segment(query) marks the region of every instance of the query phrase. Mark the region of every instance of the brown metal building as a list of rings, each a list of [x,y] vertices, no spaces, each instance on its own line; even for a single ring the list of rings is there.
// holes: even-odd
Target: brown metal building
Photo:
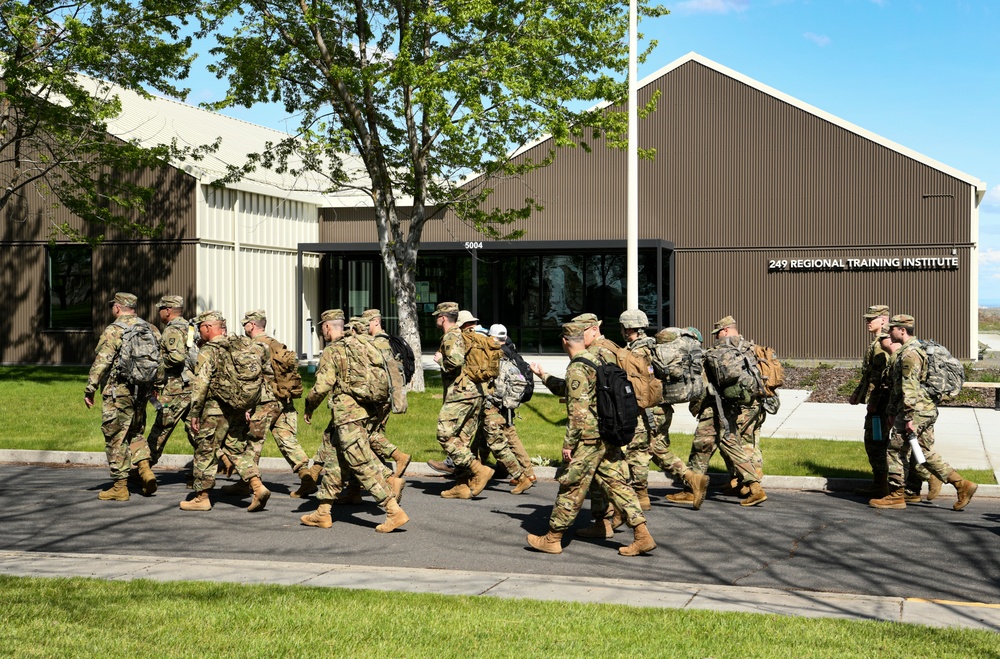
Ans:
[[[917,335],[938,340],[962,358],[976,358],[978,282],[978,205],[987,189],[982,181],[918,154],[692,53],[640,82],[639,104],[660,93],[657,110],[639,124],[640,147],[657,149],[654,161],[639,161],[640,304],[656,325],[694,325],[707,334],[718,317],[734,314],[745,335],[774,346],[783,358],[856,359],[867,343],[860,316],[867,305],[880,302],[917,317]],[[418,268],[418,296],[428,312],[438,300],[454,299],[488,323],[503,322],[523,352],[558,351],[558,324],[583,311],[597,312],[615,327],[625,294],[626,153],[595,146],[592,152],[563,148],[552,166],[495,187],[492,204],[514,207],[530,195],[545,207],[517,226],[526,230],[525,240],[507,243],[486,242],[452,215],[426,225]],[[319,243],[300,245],[300,252],[321,253],[320,307],[392,307],[381,270],[372,211],[361,208],[322,208]],[[518,158],[542,157],[552,145],[546,140],[523,149]],[[437,342],[428,313],[421,314],[425,348]]]

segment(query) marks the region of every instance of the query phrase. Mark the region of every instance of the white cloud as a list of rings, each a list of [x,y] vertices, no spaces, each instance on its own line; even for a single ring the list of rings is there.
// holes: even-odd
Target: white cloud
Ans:
[[[685,0],[674,5],[676,10],[683,13],[704,13],[727,14],[731,12],[742,12],[749,8],[749,0]]]
[[[980,204],[980,210],[987,212],[1000,212],[1000,185],[997,185],[987,191],[982,202]]]
[[[980,252],[979,257],[980,265],[996,265],[1000,264],[1000,249],[985,249]]]
[[[819,35],[809,32],[803,34],[804,38],[815,43],[817,45],[821,47],[827,46],[831,43],[831,39],[824,35]]]

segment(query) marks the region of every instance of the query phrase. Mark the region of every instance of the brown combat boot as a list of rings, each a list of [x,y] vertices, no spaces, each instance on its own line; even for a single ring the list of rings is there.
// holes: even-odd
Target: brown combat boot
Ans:
[[[362,496],[360,485],[358,482],[352,479],[347,486],[338,493],[331,502],[336,505],[360,505],[364,502]]]
[[[744,500],[740,502],[740,505],[745,507],[754,506],[767,500],[767,496],[759,482],[753,482],[748,486],[749,492],[748,496]]]
[[[614,534],[611,519],[605,518],[595,520],[591,526],[576,531],[576,537],[588,538],[607,539],[613,538]]]
[[[483,490],[496,471],[492,468],[488,467],[478,460],[474,460],[470,466],[472,473],[468,483],[472,496],[478,496]]]
[[[143,494],[149,496],[155,493],[158,487],[157,481],[154,474],[151,469],[149,460],[142,460],[137,465],[138,473],[142,482]]]
[[[518,495],[522,494],[533,486],[534,480],[528,476],[527,472],[523,472],[519,478],[513,480],[512,483],[515,487],[511,490],[511,494]]]
[[[426,463],[428,467],[438,472],[450,475],[455,474],[455,469],[444,461],[428,460]]]
[[[393,496],[397,504],[401,502],[404,488],[406,484],[406,480],[403,477],[391,476],[386,480],[390,488]]]
[[[181,501],[179,505],[181,510],[190,511],[209,511],[212,509],[212,505],[209,496],[208,490],[203,490],[196,493],[193,499]]]
[[[331,501],[321,501],[317,510],[310,514],[300,517],[301,524],[320,528],[329,528],[332,526],[331,505]]]
[[[524,468],[522,474],[526,477],[533,483],[535,483],[537,479],[533,472],[527,468]],[[512,486],[516,485],[519,479],[515,479],[511,478],[509,482]]]
[[[633,489],[638,499],[641,511],[646,511],[651,510],[651,504],[648,493],[648,486],[635,485]]]
[[[218,462],[217,473],[226,476],[231,476],[235,469],[235,465],[226,454],[219,453],[218,458]]]
[[[223,486],[219,489],[221,493],[228,496],[236,496],[243,497],[251,495],[253,491],[248,481],[240,480],[238,482]]]
[[[452,499],[471,499],[473,495],[468,484],[464,482],[460,482],[451,488],[442,492],[440,497]]]
[[[933,501],[939,494],[943,485],[943,482],[933,474],[930,474],[930,477],[928,481],[928,492],[926,497],[927,501]]]
[[[411,455],[403,453],[398,448],[392,452],[390,457],[394,462],[395,469],[394,470],[394,475],[398,478],[402,478],[411,460]]]
[[[656,548],[656,544],[649,533],[645,523],[642,523],[633,528],[634,536],[634,540],[630,545],[619,547],[618,554],[625,556],[635,556],[652,551]]]
[[[263,484],[259,477],[254,477],[250,479],[249,484],[253,491],[253,498],[247,509],[248,512],[256,512],[264,509],[271,493]]]
[[[292,498],[304,498],[310,494],[315,493],[318,489],[318,482],[319,472],[322,468],[322,465],[314,465],[314,468],[301,468],[298,473],[300,480],[300,487],[288,495]]]
[[[877,499],[872,499],[868,502],[871,507],[882,509],[897,509],[901,510],[906,508],[905,491],[902,487],[890,491],[885,497]]]
[[[907,504],[916,503],[920,503],[922,499],[921,495],[918,493],[914,493],[908,490],[904,490],[904,499]]]
[[[127,478],[116,480],[109,489],[99,492],[98,499],[103,500],[125,501],[129,500],[130,497],[127,485]]]
[[[699,510],[707,494],[710,478],[707,474],[699,474],[688,468],[682,477],[690,489],[690,493],[693,498],[690,502],[695,510]],[[677,503],[688,503],[686,501]]]
[[[376,531],[380,533],[387,533],[391,532],[395,529],[401,527],[409,521],[409,517],[398,504],[396,500],[390,497],[386,502],[386,512],[387,516],[385,522],[376,526]]]
[[[666,495],[665,499],[672,503],[693,505],[695,501],[694,493],[686,491],[682,491],[672,494]]]
[[[531,534],[527,535],[527,541],[530,546],[539,551],[551,554],[562,554],[561,540],[563,533],[554,531],[550,529],[546,535],[542,536]]]
[[[961,477],[957,471],[952,471],[947,478],[947,482],[953,485],[956,489],[958,498],[957,502],[953,506],[953,510],[960,511],[966,507],[977,490],[978,485]]]

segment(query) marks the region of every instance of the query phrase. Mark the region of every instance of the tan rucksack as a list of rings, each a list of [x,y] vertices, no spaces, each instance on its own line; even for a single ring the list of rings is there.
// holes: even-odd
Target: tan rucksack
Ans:
[[[474,382],[481,383],[490,382],[499,375],[502,352],[502,346],[492,338],[476,332],[474,328],[463,330],[462,335],[466,345],[465,361],[462,370],[465,375]]]
[[[776,390],[784,384],[784,369],[773,348],[759,344],[754,344],[754,350],[761,379],[761,398],[769,398],[776,395]]]
[[[299,361],[297,355],[291,351],[283,344],[272,337],[267,336],[263,339],[270,349],[272,365],[274,372],[274,395],[280,399],[290,399],[301,398],[303,391],[302,379],[299,371]]]
[[[651,360],[643,352],[631,351],[626,348],[617,347],[613,342],[605,339],[598,344],[616,354],[618,366],[623,369],[634,391],[638,407],[642,409],[652,408],[663,403],[663,390],[662,383],[656,378]],[[648,341],[652,345],[652,338]]]

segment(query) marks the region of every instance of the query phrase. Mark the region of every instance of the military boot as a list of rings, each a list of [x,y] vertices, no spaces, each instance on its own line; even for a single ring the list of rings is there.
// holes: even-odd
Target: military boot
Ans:
[[[404,488],[406,484],[406,480],[403,477],[391,476],[387,480],[387,482],[390,487],[393,497],[397,504],[401,503]]]
[[[309,495],[315,493],[318,489],[318,485],[323,467],[323,464],[313,464],[313,466],[307,469],[304,468],[299,470],[300,484],[298,489],[290,493],[290,498],[304,498]]]
[[[103,500],[128,501],[130,496],[127,485],[127,479],[120,479],[115,481],[113,485],[109,489],[99,492],[98,499]]]
[[[181,510],[190,511],[209,511],[213,508],[207,490],[203,490],[196,493],[193,499],[181,501],[179,505]]]
[[[251,495],[253,491],[248,481],[244,480],[241,480],[234,483],[220,487],[220,492],[225,495],[243,497]]]
[[[534,482],[528,475],[527,472],[523,472],[520,477],[511,482],[515,487],[511,490],[511,494],[518,495],[522,494],[533,486]]]
[[[748,495],[744,500],[740,502],[740,505],[745,507],[754,506],[767,500],[767,496],[759,482],[753,482],[748,487],[749,491]]]
[[[300,517],[301,524],[320,528],[330,528],[332,525],[331,506],[331,502],[321,500],[317,510],[310,514]]]
[[[411,455],[404,453],[397,448],[391,453],[390,458],[394,463],[394,476],[401,478],[404,474],[411,460]]]
[[[926,497],[927,501],[933,501],[939,494],[944,482],[931,473],[928,481],[928,492]]]
[[[142,482],[143,492],[144,495],[149,496],[156,492],[157,488],[157,481],[154,474],[151,469],[149,460],[142,460],[137,465],[139,476]]]
[[[685,491],[675,493],[666,495],[665,499],[671,503],[693,505],[695,501],[694,493]]]
[[[346,488],[342,489],[331,502],[336,505],[360,505],[364,503],[362,496],[360,484],[355,480],[351,479]]]
[[[595,520],[591,526],[579,530],[575,533],[577,537],[587,538],[608,539],[613,538],[614,534],[611,519],[606,518]]]
[[[563,533],[555,531],[550,529],[546,535],[542,536],[531,534],[527,535],[527,541],[530,546],[539,551],[551,554],[562,554],[561,540]]]
[[[956,489],[958,498],[957,502],[953,506],[953,510],[960,511],[966,507],[977,490],[978,485],[961,477],[957,471],[952,471],[947,478],[947,482],[953,485]]]
[[[271,493],[263,484],[259,477],[252,477],[249,482],[253,492],[253,498],[247,509],[248,512],[256,512],[264,509]]]
[[[470,466],[472,473],[468,483],[472,496],[477,496],[483,491],[495,472],[493,468],[488,467],[478,460],[474,460]]]
[[[450,475],[455,474],[455,468],[444,461],[428,460],[426,463],[428,467],[438,472]]]
[[[618,549],[619,554],[625,556],[636,556],[643,553],[648,553],[656,548],[656,544],[649,533],[645,523],[642,523],[633,528],[634,536],[633,542],[627,546],[623,546]]]
[[[648,486],[642,485],[635,485],[633,489],[638,499],[641,511],[647,511],[651,509],[651,504],[648,493]]]
[[[522,474],[530,480],[534,484],[537,479],[532,470],[528,468],[524,468]],[[509,484],[513,486],[517,484],[519,479],[510,479]]]
[[[699,474],[688,468],[682,477],[688,487],[693,498],[690,502],[695,510],[699,510],[707,494],[710,478],[707,474]],[[689,503],[686,501],[677,503]]]
[[[722,491],[723,494],[731,496],[735,496],[739,495],[741,486],[738,478],[733,477],[723,486]]]
[[[469,486],[465,481],[460,481],[455,486],[450,489],[446,490],[441,493],[441,497],[452,499],[471,499],[473,495]]]
[[[904,499],[907,504],[917,503],[921,502],[922,498],[920,493],[915,493],[908,490],[904,490]]]
[[[906,509],[905,491],[904,488],[897,488],[892,490],[884,497],[877,499],[872,499],[868,502],[871,507],[883,509]]]
[[[409,517],[398,504],[396,500],[390,497],[386,502],[386,519],[384,523],[380,524],[376,527],[376,531],[380,533],[388,533],[397,528],[401,527],[409,521]]]
[[[218,458],[218,462],[217,473],[226,476],[231,476],[235,468],[235,466],[228,456],[223,453],[219,453]]]

